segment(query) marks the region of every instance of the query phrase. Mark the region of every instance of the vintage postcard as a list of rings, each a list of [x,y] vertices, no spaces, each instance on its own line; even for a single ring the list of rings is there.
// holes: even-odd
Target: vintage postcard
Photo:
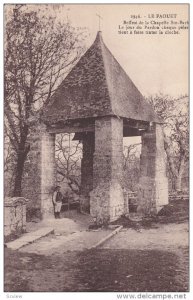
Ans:
[[[9,4],[4,4],[4,292],[7,298],[22,297],[23,292],[49,292],[114,292],[129,298],[134,293],[136,299],[149,299],[151,295],[161,295],[160,299],[185,299],[190,290],[189,283],[189,4]]]

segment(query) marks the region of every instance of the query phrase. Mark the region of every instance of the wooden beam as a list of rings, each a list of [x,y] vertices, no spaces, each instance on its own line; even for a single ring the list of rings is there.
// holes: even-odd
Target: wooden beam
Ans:
[[[139,136],[141,135],[141,133],[137,128],[125,127],[124,125],[123,130],[123,137]]]
[[[72,126],[65,126],[67,125],[60,127],[51,127],[47,128],[47,131],[50,133],[58,134],[61,133],[68,133],[85,132],[94,132],[94,125],[81,126],[81,127],[70,125]]]
[[[141,121],[134,120],[130,119],[124,119],[124,123],[123,121],[124,127],[126,127],[140,129],[144,129],[144,130],[148,129],[149,125],[149,122]]]

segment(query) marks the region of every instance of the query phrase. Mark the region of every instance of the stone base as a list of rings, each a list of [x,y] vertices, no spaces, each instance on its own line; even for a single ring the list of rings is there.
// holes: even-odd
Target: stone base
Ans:
[[[124,214],[124,202],[123,191],[121,185],[117,183],[112,184],[106,183],[102,184],[102,183],[96,188],[90,192],[90,211],[91,215],[95,221],[97,225],[104,224],[108,224],[108,223],[118,219],[120,216]]]
[[[138,193],[138,212],[143,214],[144,215],[153,214],[157,214],[159,211],[163,206],[168,204],[168,179],[165,177],[155,178],[145,177],[141,177],[139,182]]]
[[[52,193],[47,193],[49,194],[42,194],[41,197],[42,202],[41,205],[41,218],[44,219],[50,218],[54,218],[54,207],[52,201]]]

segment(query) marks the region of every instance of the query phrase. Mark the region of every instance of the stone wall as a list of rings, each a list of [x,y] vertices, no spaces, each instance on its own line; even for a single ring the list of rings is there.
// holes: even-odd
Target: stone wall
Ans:
[[[138,211],[144,214],[157,213],[162,207],[164,205],[168,204],[168,180],[166,176],[166,161],[167,163],[166,155],[164,149],[164,140],[161,125],[155,123],[152,128],[147,132],[142,135],[142,149],[140,161],[140,177],[138,191]]]
[[[93,190],[90,194],[90,211],[91,215],[97,223],[106,223],[115,220],[124,213],[124,205],[123,190],[121,184],[123,165],[123,122],[121,119],[114,117],[103,117],[105,118],[96,119],[95,124],[95,148],[94,157],[93,180]]]
[[[41,141],[41,213],[43,218],[52,217],[54,216],[54,209],[52,201],[53,187],[55,186],[56,180],[56,175],[55,154],[55,134],[52,134],[45,132],[42,134]]]
[[[12,234],[19,234],[23,232],[25,232],[26,228],[26,199],[22,197],[15,197],[11,198],[5,198],[4,203],[4,236],[8,236]]]
[[[94,137],[94,133],[90,132],[86,134],[85,133],[82,141],[83,145],[83,155],[81,163],[81,191],[80,201],[81,211],[88,212],[89,214],[90,210],[90,192],[93,188],[93,164],[94,144],[95,144]]]
[[[27,211],[29,215],[33,215],[40,216],[41,208],[41,167],[40,169],[41,161],[41,139],[42,131],[46,130],[45,126],[41,125],[37,122],[36,126],[33,126],[29,137],[30,149],[27,160],[25,164],[25,168],[24,177],[22,184],[22,195],[30,200],[28,204],[27,205]]]

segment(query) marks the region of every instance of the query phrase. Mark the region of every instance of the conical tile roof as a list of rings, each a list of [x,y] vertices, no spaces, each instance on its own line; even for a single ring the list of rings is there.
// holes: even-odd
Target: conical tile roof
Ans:
[[[113,115],[129,119],[156,122],[160,122],[151,106],[144,98],[137,88],[117,61],[105,45],[100,32],[98,32],[95,40],[91,47],[85,53],[56,90],[49,102],[44,106],[42,118],[45,121],[56,121],[98,117],[103,116]]]

